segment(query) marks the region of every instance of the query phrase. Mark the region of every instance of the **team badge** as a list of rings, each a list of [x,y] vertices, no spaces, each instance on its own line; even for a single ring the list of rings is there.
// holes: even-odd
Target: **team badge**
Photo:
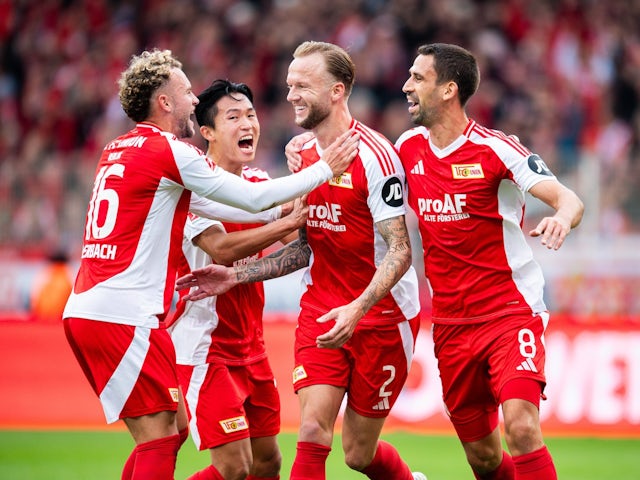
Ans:
[[[476,163],[474,164],[452,164],[452,169],[453,179],[477,179],[484,178],[484,174],[481,163]]]
[[[301,365],[300,365],[295,367],[292,373],[292,377],[293,383],[294,384],[298,381],[304,379],[308,376],[303,366]]]
[[[353,189],[352,176],[350,172],[344,172],[343,174],[337,177],[333,177],[329,182],[329,185],[344,188]]]
[[[553,176],[553,174],[542,159],[536,154],[531,154],[527,159],[528,165],[531,170],[537,174],[549,176]]]
[[[248,429],[249,427],[245,417],[244,416],[236,417],[224,420],[219,421],[219,422],[225,433],[229,434],[235,432]]]
[[[169,388],[168,390],[171,397],[173,401],[178,402],[179,400],[179,390],[176,388]]]
[[[402,185],[400,181],[397,177],[392,177],[387,180],[382,189],[382,198],[384,202],[388,205],[392,207],[397,207],[402,206],[404,201],[403,196],[403,192]]]

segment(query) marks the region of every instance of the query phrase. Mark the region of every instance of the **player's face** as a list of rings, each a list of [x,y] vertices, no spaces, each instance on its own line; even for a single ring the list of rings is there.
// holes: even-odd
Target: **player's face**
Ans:
[[[222,97],[217,103],[217,113],[214,119],[215,128],[203,127],[210,130],[210,137],[205,136],[209,142],[209,150],[212,156],[218,163],[226,165],[234,164],[241,167],[245,163],[254,161],[260,134],[260,126],[255,109],[252,103],[245,95],[236,93]]]
[[[200,102],[197,97],[192,91],[191,84],[182,70],[178,69],[174,69],[171,74],[167,87],[168,96],[174,119],[174,127],[172,132],[179,138],[189,138],[193,136],[195,132],[194,127],[194,122],[192,118],[195,110],[195,106]]]
[[[433,65],[434,61],[433,56],[418,55],[409,71],[410,75],[403,87],[403,91],[406,95],[409,105],[408,111],[414,124],[424,126],[428,128],[432,127],[434,123],[438,121],[441,102],[440,88],[436,83],[437,75]]]
[[[330,114],[332,106],[331,101],[331,87],[335,83],[326,70],[325,59],[318,53],[302,57],[296,58],[291,62],[288,70],[287,81],[288,90],[287,100],[293,105],[296,124],[304,129],[313,130],[325,120]]]

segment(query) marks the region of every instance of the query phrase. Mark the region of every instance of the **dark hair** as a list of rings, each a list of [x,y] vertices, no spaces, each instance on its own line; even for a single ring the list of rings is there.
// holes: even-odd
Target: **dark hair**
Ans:
[[[417,51],[419,55],[433,56],[434,60],[434,69],[437,75],[436,84],[452,81],[458,85],[458,94],[461,105],[464,106],[472,95],[477,91],[480,80],[480,74],[477,62],[473,54],[467,50],[457,45],[441,43],[435,43],[420,46]]]
[[[233,94],[241,94],[247,97],[252,104],[253,102],[253,95],[251,90],[245,83],[235,83],[225,79],[217,79],[212,82],[213,83],[198,96],[200,102],[195,109],[195,115],[199,126],[209,126],[215,129],[214,120],[218,112],[217,104],[220,99],[226,96],[236,99]]]

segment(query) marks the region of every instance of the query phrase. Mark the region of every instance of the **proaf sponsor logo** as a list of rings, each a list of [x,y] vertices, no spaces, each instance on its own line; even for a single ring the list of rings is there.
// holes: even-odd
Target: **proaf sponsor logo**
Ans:
[[[470,217],[469,213],[463,211],[463,207],[467,205],[466,200],[467,194],[452,194],[445,193],[443,198],[434,199],[432,198],[418,198],[419,215],[427,222],[446,222],[462,220]]]
[[[347,226],[340,224],[341,210],[341,206],[337,204],[325,202],[324,204],[315,204],[309,205],[309,213],[307,221],[307,226],[310,227],[321,228],[330,230],[344,232]]]

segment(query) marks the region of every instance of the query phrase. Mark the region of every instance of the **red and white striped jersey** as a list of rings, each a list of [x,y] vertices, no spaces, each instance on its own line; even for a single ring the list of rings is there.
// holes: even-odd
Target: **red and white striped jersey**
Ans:
[[[175,314],[177,318],[171,333],[176,351],[177,363],[184,365],[198,365],[210,362],[222,363],[234,366],[251,364],[266,358],[263,331],[264,288],[261,281],[238,285],[221,295],[193,302],[180,299]],[[180,276],[192,270],[206,266],[212,262],[211,257],[192,243],[193,239],[213,224],[222,225],[227,233],[259,227],[263,224],[217,222],[189,215],[185,228],[183,242],[184,263],[179,271]],[[268,174],[262,170],[245,166],[242,172],[242,178],[252,182],[259,182],[270,179]],[[262,256],[262,251],[251,256],[235,261],[234,266],[256,260]]]
[[[252,211],[262,210],[296,197],[331,177],[331,170],[325,162],[320,162],[320,168],[259,184],[248,190],[244,180],[210,164],[199,149],[148,123],[140,123],[131,131],[109,143],[104,149],[98,164],[92,196],[89,203],[80,265],[74,288],[65,308],[64,317],[78,317],[108,322],[157,328],[166,316],[173,295],[176,276],[177,260],[181,252],[183,230],[192,191],[203,197]]]
[[[405,178],[401,163],[393,146],[386,138],[355,120],[352,125],[361,135],[358,154],[347,170],[339,177],[331,180],[312,191],[308,196],[309,214],[306,227],[308,242],[312,252],[310,265],[302,278],[306,288],[301,299],[301,306],[314,309],[321,315],[333,308],[347,304],[360,295],[369,284],[377,267],[386,253],[387,246],[376,227],[377,222],[405,214],[403,186]],[[418,284],[415,270],[411,267],[386,297],[373,306],[361,320],[360,324],[396,323],[416,316],[419,311]],[[311,165],[320,157],[319,147],[314,139],[306,145],[301,153],[304,165]]]
[[[525,192],[538,182],[555,178],[538,155],[533,154],[516,139],[499,131],[487,129],[470,120],[463,134],[445,149],[439,149],[430,142],[429,131],[421,126],[405,132],[396,143],[407,177],[409,204],[418,217],[424,253],[425,272],[432,291],[432,313],[434,323],[463,323],[482,322],[513,312],[542,312],[546,309],[543,299],[544,282],[542,272],[526,242],[522,227],[525,205]]]

